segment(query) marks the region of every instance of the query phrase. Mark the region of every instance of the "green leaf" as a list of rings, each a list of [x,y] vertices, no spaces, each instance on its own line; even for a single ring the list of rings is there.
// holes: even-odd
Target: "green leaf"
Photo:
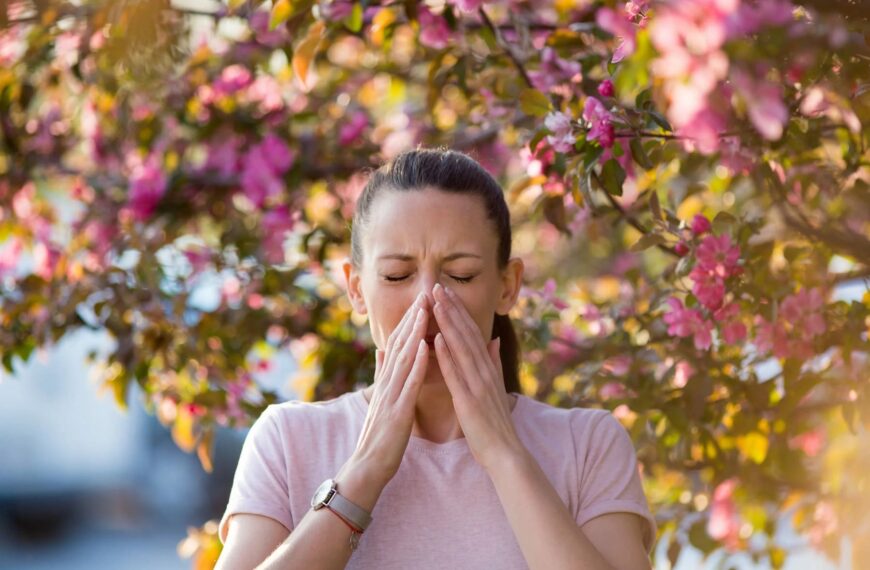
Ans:
[[[660,203],[657,192],[653,187],[650,191],[649,207],[655,221],[664,219]]]
[[[346,17],[342,21],[346,28],[354,33],[358,32],[362,29],[363,19],[363,9],[361,3],[354,3],[351,13]]]
[[[723,211],[717,214],[712,222],[712,227],[715,233],[720,235],[729,231],[732,226],[737,224],[738,220],[730,213]]]
[[[540,117],[546,116],[552,109],[552,104],[548,97],[536,89],[530,88],[526,88],[520,94],[520,106],[522,111],[528,115]]]
[[[605,191],[612,195],[621,196],[623,191],[622,187],[626,177],[626,173],[615,159],[609,159],[604,165],[602,169],[602,180]]]
[[[652,120],[659,126],[664,130],[668,132],[672,132],[673,130],[671,125],[665,117],[658,112],[650,110],[648,112]]]
[[[642,236],[630,247],[630,251],[635,252],[639,252],[647,249],[653,246],[665,243],[665,238],[661,234],[655,233],[649,233]]]
[[[629,143],[632,156],[637,163],[643,168],[647,170],[652,169],[654,166],[648,155],[643,147],[641,139],[636,138],[632,138]]]

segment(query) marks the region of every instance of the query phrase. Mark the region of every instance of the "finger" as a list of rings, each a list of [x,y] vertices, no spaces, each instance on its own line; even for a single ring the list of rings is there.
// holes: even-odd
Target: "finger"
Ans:
[[[490,342],[489,351],[493,365],[497,373],[497,377],[503,382],[504,379],[500,354],[500,336]]]
[[[385,352],[385,357],[384,374],[386,378],[392,377],[395,361],[407,339],[410,330],[413,326],[418,310],[421,305],[421,298],[419,295],[416,301],[408,309],[399,324],[390,335]]]
[[[474,356],[474,344],[482,342],[479,333],[477,341],[457,324],[457,320],[452,309],[440,300],[435,307],[436,319],[449,351],[458,370],[463,376],[466,382],[472,382],[474,377],[478,377],[486,372],[478,365],[479,357]]]
[[[406,342],[401,351],[397,356],[395,361],[389,390],[391,396],[390,400],[395,401],[399,396],[414,363],[418,344],[425,336],[427,314],[425,310],[420,308],[416,319]]]
[[[486,344],[480,330],[461,300],[452,289],[445,288],[448,302],[450,308],[449,312],[453,318],[453,322],[467,335],[470,341],[468,348],[472,349],[474,358],[479,362],[484,362],[483,358],[486,353]]]
[[[468,388],[465,382],[459,374],[455,363],[443,335],[440,331],[436,336],[434,341],[437,361],[442,375],[454,401],[460,400],[465,398],[469,395]]]
[[[418,348],[413,366],[401,390],[398,404],[403,407],[406,405],[413,405],[416,401],[425,378],[428,366],[429,354],[429,347],[422,338],[418,343]]]
[[[416,311],[419,306],[421,298],[418,294],[417,299],[413,302],[405,312],[402,318],[389,336],[387,341],[385,349],[387,360],[389,360],[389,355],[394,347],[403,340],[403,332],[408,323],[413,320],[416,315]]]

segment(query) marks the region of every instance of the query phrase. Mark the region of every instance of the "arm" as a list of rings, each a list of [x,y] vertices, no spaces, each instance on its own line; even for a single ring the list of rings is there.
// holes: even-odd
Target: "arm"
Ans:
[[[254,515],[238,515],[230,519],[238,522],[230,523],[226,546],[216,566],[216,570],[248,570],[255,566],[259,570],[319,568],[323,570],[344,569],[352,553],[350,542],[351,531],[338,517],[326,507],[315,511],[311,508],[288,536],[286,528],[271,519]],[[370,475],[371,471],[357,458],[352,457],[342,468],[336,476],[339,492],[353,502],[371,513],[385,485],[380,479]],[[258,534],[258,529],[265,530],[266,534]],[[264,523],[258,519],[268,520],[271,524]]]
[[[488,471],[525,559],[531,569],[558,569],[621,570],[650,569],[650,563],[642,542],[641,518],[631,513],[611,513],[598,516],[579,528],[568,509],[532,455],[524,447]]]

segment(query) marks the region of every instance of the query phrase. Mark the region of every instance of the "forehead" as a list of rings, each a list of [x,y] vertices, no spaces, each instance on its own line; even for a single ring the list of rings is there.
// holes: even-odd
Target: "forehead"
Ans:
[[[427,188],[423,190],[402,191],[388,190],[377,197],[372,205],[365,235],[365,252],[371,252],[371,260],[383,255],[397,253],[409,254],[418,257],[434,255],[441,256],[459,250],[480,255],[486,259],[493,257],[497,244],[495,224],[487,218],[483,198],[475,194],[446,192],[438,189]]]

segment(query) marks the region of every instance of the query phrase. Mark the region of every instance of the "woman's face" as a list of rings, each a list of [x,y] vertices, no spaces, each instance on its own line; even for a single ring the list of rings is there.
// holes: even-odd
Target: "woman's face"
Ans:
[[[357,312],[368,315],[370,327],[376,346],[384,351],[389,337],[419,293],[423,293],[429,297],[427,335],[435,335],[440,329],[432,311],[434,285],[439,282],[456,293],[477,326],[483,340],[488,342],[491,337],[495,313],[506,314],[516,301],[522,278],[523,264],[519,258],[512,258],[504,272],[497,267],[498,239],[494,223],[486,217],[483,199],[476,195],[451,193],[432,188],[418,191],[384,191],[374,201],[362,236],[363,264],[359,274],[346,259],[344,266],[350,300]],[[440,378],[440,371],[432,348],[426,381]]]

